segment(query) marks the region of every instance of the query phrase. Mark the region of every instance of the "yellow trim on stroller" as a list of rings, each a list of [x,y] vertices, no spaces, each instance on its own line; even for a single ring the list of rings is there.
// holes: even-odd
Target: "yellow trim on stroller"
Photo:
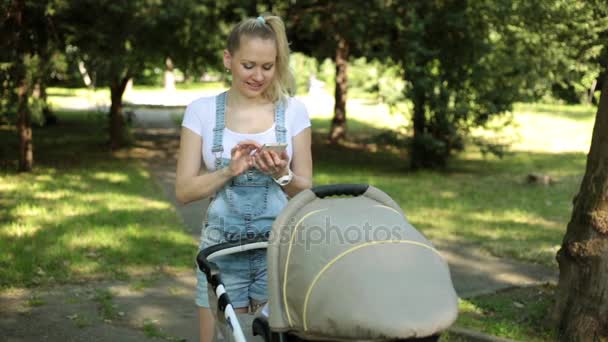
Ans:
[[[285,266],[283,281],[283,299],[285,310],[288,320],[290,326],[293,326],[291,316],[289,312],[289,308],[287,304],[287,275],[290,257],[293,243],[298,227],[302,222],[304,220],[310,216],[317,213],[328,210],[329,209],[325,208],[310,212],[302,217],[296,224],[293,229],[289,244],[287,256]]]
[[[303,320],[304,330],[307,331],[307,308],[310,297],[312,290],[323,273],[328,269],[335,263],[346,255],[359,249],[365,247],[378,244],[383,244],[398,243],[409,244],[418,246],[426,248],[434,252],[441,257],[440,253],[434,248],[422,243],[416,241],[408,240],[387,240],[383,241],[374,241],[355,246],[343,252],[337,256],[322,268],[320,272],[316,275],[308,289],[305,297],[302,316]]]
[[[401,213],[395,209],[385,205],[383,205],[377,204],[379,205],[374,205],[374,207],[378,207],[388,209],[396,213],[401,216],[402,216],[402,213]]]

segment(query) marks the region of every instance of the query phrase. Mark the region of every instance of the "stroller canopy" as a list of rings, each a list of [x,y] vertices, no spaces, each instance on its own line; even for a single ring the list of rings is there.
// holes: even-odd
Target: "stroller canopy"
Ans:
[[[458,311],[457,298],[447,264],[431,244],[408,222],[400,208],[388,195],[374,187],[363,185],[337,185],[306,190],[294,197],[273,224],[268,253],[269,324],[273,331],[289,331],[307,339],[354,340],[381,340],[431,336],[445,330],[455,321]],[[331,197],[340,194],[348,196]]]

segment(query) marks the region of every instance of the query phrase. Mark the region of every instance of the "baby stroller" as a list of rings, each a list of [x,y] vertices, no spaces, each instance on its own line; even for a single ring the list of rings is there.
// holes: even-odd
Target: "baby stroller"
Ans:
[[[372,186],[357,184],[340,184],[318,187],[304,191],[293,197],[274,222],[268,241],[261,237],[240,242],[219,244],[202,250],[197,257],[199,268],[206,274],[210,289],[209,294],[219,329],[226,340],[242,342],[255,339],[271,342],[318,340],[323,341],[437,341],[441,332],[445,330],[455,321],[458,311],[457,297],[451,281],[448,265],[430,243],[407,220],[399,207],[387,194]],[[267,247],[268,267],[268,305],[255,315],[247,314],[235,314],[221,281],[221,272],[211,260],[217,256]]]

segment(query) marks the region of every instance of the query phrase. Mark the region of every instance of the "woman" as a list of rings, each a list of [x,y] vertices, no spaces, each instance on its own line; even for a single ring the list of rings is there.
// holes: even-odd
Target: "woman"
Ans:
[[[275,218],[286,204],[288,198],[312,186],[311,134],[309,117],[303,103],[288,96],[294,85],[294,79],[289,67],[289,49],[283,21],[275,15],[243,20],[232,29],[224,53],[224,65],[232,75],[232,82],[229,90],[217,96],[200,98],[187,107],[182,126],[176,178],[176,198],[182,204],[208,197],[213,198],[207,210],[207,218],[201,237],[200,249],[219,243],[268,233]],[[238,313],[254,310],[267,301],[266,284],[266,254],[262,249],[223,257],[216,259],[229,295]],[[197,303],[200,315],[200,341],[212,341],[214,332],[214,321],[207,298],[207,284],[203,273],[197,270]],[[264,143],[287,143],[286,151],[279,153],[260,149]],[[205,167],[206,172],[199,174],[200,167]]]

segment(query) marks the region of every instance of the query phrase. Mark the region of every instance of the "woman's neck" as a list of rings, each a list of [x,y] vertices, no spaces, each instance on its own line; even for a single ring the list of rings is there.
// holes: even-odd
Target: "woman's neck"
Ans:
[[[256,98],[251,98],[244,96],[233,88],[229,88],[228,93],[227,106],[234,108],[239,108],[257,106],[266,105],[270,102],[262,96],[254,97]]]

